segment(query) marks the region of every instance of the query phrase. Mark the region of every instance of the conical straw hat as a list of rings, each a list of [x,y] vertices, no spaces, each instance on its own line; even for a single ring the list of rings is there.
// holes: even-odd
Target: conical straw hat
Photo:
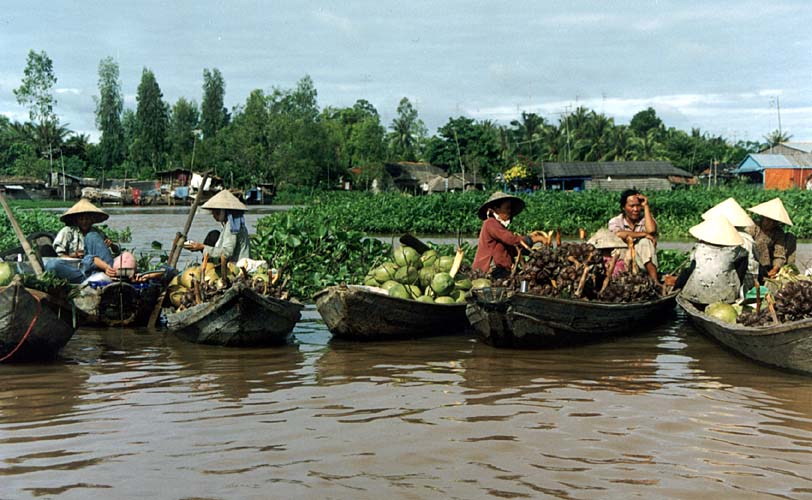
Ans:
[[[525,208],[525,203],[522,199],[515,196],[509,195],[500,191],[498,191],[493,193],[487,201],[482,204],[478,211],[478,215],[481,220],[485,220],[487,217],[487,209],[499,204],[505,200],[510,200],[512,204],[512,216],[515,216]]]
[[[108,219],[109,215],[102,210],[98,208],[85,198],[82,198],[63,214],[60,218],[65,224],[71,224],[77,214],[90,214],[93,218],[93,224],[99,223]]]
[[[742,245],[743,241],[737,230],[726,217],[718,216],[706,220],[701,223],[690,228],[689,233],[699,240],[716,245],[727,246],[735,246]]]
[[[754,225],[754,222],[740,205],[731,197],[716,205],[702,214],[703,221],[718,216],[724,216],[730,221],[733,226],[738,227],[748,227]]]
[[[247,207],[235,196],[230,191],[223,189],[203,204],[201,208],[211,210],[215,209],[234,210],[246,211]]]
[[[793,224],[780,198],[773,198],[773,199],[750,208],[748,210],[757,214],[791,226]]]
[[[627,244],[613,232],[606,228],[604,228],[599,230],[589,238],[588,243],[592,245],[597,249],[603,249],[626,248]]]

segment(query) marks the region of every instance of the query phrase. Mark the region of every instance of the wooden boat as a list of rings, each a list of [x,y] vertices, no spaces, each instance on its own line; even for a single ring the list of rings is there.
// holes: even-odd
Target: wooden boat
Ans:
[[[688,300],[678,296],[677,302],[697,328],[730,349],[758,362],[798,372],[812,374],[812,318],[763,327],[751,327],[723,322],[705,314],[698,309]]]
[[[330,286],[314,295],[317,308],[328,328],[335,337],[358,340],[376,340],[462,333],[470,328],[465,313],[465,304],[433,304],[392,297],[375,291],[372,287],[357,285]]]
[[[639,333],[646,327],[653,325],[667,318],[674,307],[676,292],[652,301],[632,303],[614,303],[557,298],[518,292],[503,288],[485,288],[472,291],[469,296],[466,313],[480,340],[495,347],[524,348],[546,348],[595,342],[618,336]]]
[[[71,310],[65,302],[40,291],[24,287],[18,276],[10,285],[0,288],[0,361],[53,360],[60,349],[66,345],[75,332]]]
[[[83,324],[115,326],[146,326],[150,314],[161,295],[164,286],[159,282],[155,281],[144,283],[130,283],[123,281],[115,281],[98,285],[91,284],[81,286],[73,301],[80,313],[80,319]]]
[[[202,303],[181,311],[166,314],[167,328],[180,338],[193,343],[241,347],[276,345],[284,344],[301,316],[302,304],[294,301],[277,299],[257,293],[244,282],[240,281],[231,286],[224,294],[209,302]]]

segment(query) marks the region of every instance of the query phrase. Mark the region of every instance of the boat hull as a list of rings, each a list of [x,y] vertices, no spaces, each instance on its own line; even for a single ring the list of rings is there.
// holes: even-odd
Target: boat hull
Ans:
[[[167,328],[180,338],[193,343],[233,347],[248,347],[285,344],[296,323],[301,317],[302,304],[295,302],[268,297],[257,293],[243,283],[237,283],[214,301],[200,304],[182,311],[167,314]]]
[[[26,288],[16,281],[11,285],[0,288],[0,360],[5,358],[5,362],[52,360],[57,357],[59,350],[66,345],[75,332],[71,310],[63,303],[44,293]]]
[[[618,336],[635,334],[668,318],[674,308],[675,293],[654,301],[635,303],[607,303],[546,297],[524,293],[513,293],[503,288],[487,288],[472,291],[468,300],[467,315],[480,340],[495,347],[518,348],[547,348],[596,342]]]
[[[161,296],[163,286],[157,283],[141,284],[134,285],[126,282],[113,282],[101,287],[83,286],[73,301],[80,313],[80,323],[87,325],[98,325],[115,327],[132,326],[145,326],[153,309]]]
[[[746,357],[764,364],[806,374],[812,374],[812,319],[808,319],[764,327],[748,327],[726,323],[706,315],[685,299],[678,297],[677,302],[698,329],[728,348]]]
[[[470,327],[465,312],[465,304],[433,304],[392,297],[373,291],[368,287],[352,285],[329,287],[317,293],[314,297],[319,312],[334,337],[356,340],[380,340],[456,334],[470,332]]]

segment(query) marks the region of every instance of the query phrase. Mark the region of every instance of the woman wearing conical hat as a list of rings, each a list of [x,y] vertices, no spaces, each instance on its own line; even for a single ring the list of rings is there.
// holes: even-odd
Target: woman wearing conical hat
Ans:
[[[472,266],[474,270],[490,273],[493,278],[500,279],[509,275],[515,259],[521,249],[529,249],[533,243],[542,241],[541,236],[534,233],[529,236],[522,236],[511,232],[507,228],[513,218],[525,208],[525,202],[519,198],[497,191],[478,209],[478,216],[483,222],[479,236],[477,251]]]
[[[50,271],[72,283],[80,283],[94,273],[103,272],[109,276],[116,276],[113,267],[113,258],[104,235],[91,226],[104,221],[109,217],[103,210],[95,207],[89,200],[82,198],[62,215],[61,220],[67,225],[56,235],[53,246],[59,257],[82,258],[79,268],[73,263],[63,259],[55,259],[48,262],[45,267],[45,271]]]
[[[735,199],[731,197],[716,205],[702,214],[702,219],[707,220],[714,217],[721,216],[726,218],[736,229],[743,241],[742,248],[747,252],[748,258],[748,262],[747,271],[743,280],[742,296],[753,287],[758,276],[759,272],[759,264],[753,236],[749,232],[755,224],[755,223]]]
[[[696,304],[709,304],[717,302],[733,303],[739,296],[742,281],[747,268],[747,253],[742,247],[742,238],[727,218],[716,215],[689,229],[690,234],[699,240],[692,251],[690,267],[679,276],[678,287],[683,283],[681,296]]]
[[[750,228],[749,232],[754,238],[756,253],[760,266],[759,277],[773,278],[784,265],[794,264],[797,242],[794,235],[784,232],[782,225],[792,226],[792,222],[783,204],[778,197],[750,208],[749,211],[760,216],[755,225]]]
[[[210,210],[214,219],[221,225],[220,236],[212,246],[197,242],[187,242],[185,247],[192,251],[200,251],[208,254],[210,260],[219,260],[222,255],[230,262],[235,262],[242,258],[248,258],[250,248],[249,237],[244,215],[247,208],[241,201],[228,190],[222,190],[206,202],[201,208]]]

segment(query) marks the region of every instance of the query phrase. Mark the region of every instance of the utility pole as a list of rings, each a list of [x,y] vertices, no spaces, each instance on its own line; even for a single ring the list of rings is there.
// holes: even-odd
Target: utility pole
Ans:
[[[458,159],[462,174],[462,186],[463,184],[462,190],[465,191],[465,168],[463,162],[461,161],[461,157],[459,144],[457,136],[456,128],[452,126],[452,130],[454,131],[454,135],[456,146],[457,151]]]

